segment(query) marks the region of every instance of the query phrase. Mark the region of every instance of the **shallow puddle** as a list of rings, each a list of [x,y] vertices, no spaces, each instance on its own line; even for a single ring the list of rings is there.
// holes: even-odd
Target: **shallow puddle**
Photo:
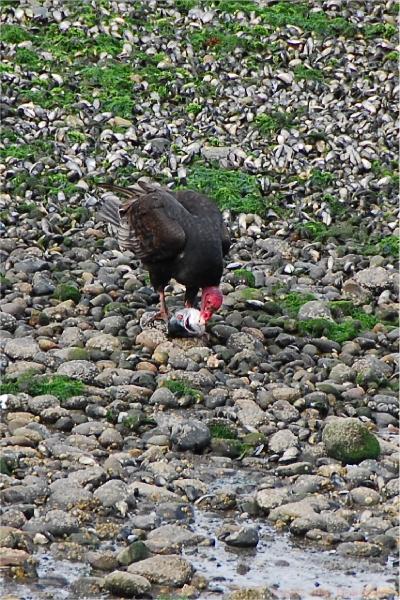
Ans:
[[[215,534],[224,521],[214,514],[196,511],[196,531],[215,538],[216,542],[214,547],[200,547],[196,553],[188,555],[188,559],[192,562],[199,573],[205,575],[210,582],[209,592],[201,596],[204,600],[217,598],[229,590],[242,587],[268,586],[279,598],[288,599],[291,592],[297,592],[306,600],[321,594],[322,590],[329,591],[335,599],[346,600],[360,600],[365,585],[384,587],[396,580],[396,572],[391,558],[386,565],[373,561],[351,559],[338,556],[335,551],[324,551],[294,545],[287,534],[277,533],[274,529],[255,520],[246,520],[246,524],[259,525],[260,541],[256,549],[237,549],[228,547],[225,543],[217,540]]]
[[[71,591],[71,585],[79,578],[89,574],[90,566],[79,562],[72,562],[68,560],[56,560],[49,554],[45,552],[41,552],[34,555],[38,561],[37,566],[38,579],[32,580],[28,580],[24,583],[20,583],[12,579],[8,578],[0,579],[0,599],[9,595],[20,600],[74,600],[78,598],[75,593]],[[101,600],[98,596],[95,600]]]
[[[277,532],[261,518],[241,518],[240,514],[227,512],[211,512],[201,508],[202,501],[196,503],[193,530],[204,535],[207,539],[216,540],[214,545],[183,549],[183,554],[193,565],[198,573],[205,576],[210,583],[207,591],[201,592],[200,600],[213,600],[224,597],[233,589],[266,586],[272,590],[280,600],[288,600],[293,592],[297,592],[303,600],[308,600],[315,597],[326,597],[337,600],[361,600],[365,586],[392,588],[397,577],[397,564],[394,557],[385,560],[343,558],[333,550],[328,551],[300,543],[286,533]],[[0,584],[0,597],[12,596],[21,600],[77,600],[110,598],[106,595],[87,595],[84,591],[77,596],[73,585],[76,580],[91,574],[91,568],[83,563],[53,559],[46,551],[34,555],[38,560],[38,580],[31,580],[21,583],[8,578]],[[223,490],[234,492],[238,499],[253,493],[259,479],[263,477],[262,473],[248,469],[217,468],[204,463],[197,465],[203,479],[209,481],[207,498]],[[229,523],[258,527],[260,541],[257,547],[252,549],[234,548],[217,539],[219,529]],[[385,600],[395,600],[394,596],[384,596]]]

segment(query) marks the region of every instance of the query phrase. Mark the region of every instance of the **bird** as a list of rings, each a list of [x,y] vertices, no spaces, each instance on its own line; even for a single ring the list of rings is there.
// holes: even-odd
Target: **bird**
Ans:
[[[105,183],[97,184],[101,187],[112,192],[113,196],[105,196],[98,215],[115,228],[121,250],[131,250],[148,271],[151,284],[160,297],[160,310],[154,317],[168,321],[169,314],[165,296],[165,288],[172,278],[186,287],[184,300],[185,308],[195,308],[199,289],[201,294],[199,322],[200,326],[205,325],[222,304],[223,300],[220,284],[223,271],[223,258],[228,253],[231,243],[229,231],[215,202],[199,192],[192,190],[180,190],[174,191],[143,181],[138,181],[134,187],[126,187]],[[114,197],[121,196],[127,200],[123,203]]]

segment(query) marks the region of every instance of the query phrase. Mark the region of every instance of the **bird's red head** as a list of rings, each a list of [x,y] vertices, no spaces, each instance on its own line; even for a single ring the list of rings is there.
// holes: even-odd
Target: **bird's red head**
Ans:
[[[223,295],[218,286],[209,287],[203,288],[201,300],[200,314],[200,318],[206,322],[212,317],[213,313],[219,309],[222,304],[223,300]]]

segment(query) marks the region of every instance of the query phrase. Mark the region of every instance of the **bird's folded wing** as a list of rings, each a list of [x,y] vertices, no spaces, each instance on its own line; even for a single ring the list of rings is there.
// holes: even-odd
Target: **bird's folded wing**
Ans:
[[[129,198],[127,202],[121,205],[119,209],[120,224],[118,234],[118,240],[121,248],[133,250],[136,256],[145,262],[156,262],[175,258],[184,248],[186,241],[186,235],[183,225],[190,219],[190,215],[171,194],[161,189],[152,189],[148,192],[144,190],[140,191],[118,186],[107,185],[107,189]]]

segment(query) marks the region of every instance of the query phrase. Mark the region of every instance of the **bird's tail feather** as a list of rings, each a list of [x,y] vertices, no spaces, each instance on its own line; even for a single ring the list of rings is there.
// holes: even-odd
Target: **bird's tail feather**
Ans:
[[[98,186],[103,188],[122,195],[129,198],[133,198],[137,196],[138,190],[127,188],[113,184],[102,183],[97,185],[100,185]]]
[[[117,227],[121,226],[120,225],[120,216],[119,211],[121,204],[116,199],[112,198],[106,198],[103,203],[98,213],[99,217],[109,223]]]
[[[151,193],[160,188],[159,185],[143,181],[139,181],[131,188],[127,188],[113,184],[103,183],[97,184],[98,186],[127,198],[131,201],[123,204],[114,198],[105,198],[98,214],[99,217],[114,225],[119,226],[121,225],[121,214],[130,206],[131,202],[146,194]]]

